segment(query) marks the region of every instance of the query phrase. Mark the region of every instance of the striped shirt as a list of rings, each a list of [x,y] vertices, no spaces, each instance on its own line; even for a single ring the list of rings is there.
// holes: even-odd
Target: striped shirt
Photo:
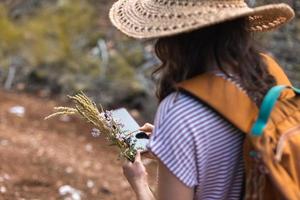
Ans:
[[[218,200],[241,199],[243,185],[244,173],[243,154],[242,156],[244,134],[223,118],[213,110],[193,97],[182,92],[178,92],[171,94],[164,99],[159,106],[154,123],[155,127],[149,143],[148,147],[173,174],[183,183],[189,187],[194,188],[195,192],[194,199],[203,200],[210,200],[214,199]]]

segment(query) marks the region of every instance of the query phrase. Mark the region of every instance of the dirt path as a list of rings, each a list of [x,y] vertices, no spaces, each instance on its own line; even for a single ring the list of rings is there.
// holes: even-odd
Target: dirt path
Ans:
[[[92,200],[96,199],[103,200],[128,200],[135,199],[133,194],[127,182],[123,177],[120,165],[122,164],[116,159],[117,152],[111,147],[109,147],[102,137],[94,138],[89,133],[91,128],[77,118],[72,118],[68,121],[58,120],[43,121],[42,119],[51,112],[53,107],[59,104],[53,101],[41,99],[23,94],[19,94],[5,93],[0,90],[0,199],[19,200],[23,200],[68,199],[59,194],[59,188],[64,185],[69,185],[74,188],[81,191],[81,199],[85,199]],[[9,112],[10,108],[17,105],[22,106],[26,109],[25,117],[19,117]],[[150,169],[150,174],[154,174],[155,163],[148,165]]]

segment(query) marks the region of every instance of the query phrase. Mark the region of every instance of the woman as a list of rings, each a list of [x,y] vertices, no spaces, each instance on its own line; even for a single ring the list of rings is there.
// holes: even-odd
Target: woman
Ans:
[[[155,46],[156,55],[162,62],[161,66],[156,70],[160,78],[158,84],[157,95],[160,102],[155,121],[154,128],[149,145],[149,150],[159,159],[158,193],[156,199],[148,186],[147,173],[142,163],[140,154],[138,154],[134,163],[125,163],[124,168],[124,173],[136,194],[139,200],[157,199],[168,200],[215,199],[239,199],[243,198],[244,168],[242,154],[244,134],[212,109],[203,103],[178,89],[177,84],[203,73],[211,73],[233,82],[248,94],[253,101],[259,106],[264,96],[269,89],[276,84],[275,78],[268,72],[266,62],[254,44],[251,32],[274,30],[294,17],[293,11],[288,5],[282,4],[267,5],[252,9],[242,0],[120,0],[113,5],[110,14],[110,19],[117,28],[129,36],[142,39],[157,39]],[[141,130],[151,132],[153,127],[147,123]]]

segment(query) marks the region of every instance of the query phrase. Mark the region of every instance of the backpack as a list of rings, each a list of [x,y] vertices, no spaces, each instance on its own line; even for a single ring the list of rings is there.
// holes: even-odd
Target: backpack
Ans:
[[[178,89],[186,92],[194,96],[213,109],[239,129],[246,134],[243,147],[243,155],[245,163],[245,183],[244,200],[251,200],[257,199],[266,200],[275,200],[279,199],[296,200],[300,200],[300,90],[293,87],[283,71],[275,61],[270,57],[266,55],[262,56],[268,67],[269,72],[276,78],[277,85],[269,90],[264,99],[259,109],[246,93],[234,83],[216,75],[208,73],[200,75],[185,81],[178,84]]]

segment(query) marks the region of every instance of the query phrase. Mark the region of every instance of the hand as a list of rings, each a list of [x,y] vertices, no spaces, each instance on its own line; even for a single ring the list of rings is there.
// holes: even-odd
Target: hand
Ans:
[[[152,136],[151,135],[153,131],[154,127],[153,125],[149,123],[145,123],[139,130],[145,132],[148,136]],[[151,159],[156,159],[156,157],[148,151],[147,151],[143,153],[142,152],[143,156],[144,156]]]
[[[150,136],[152,134],[154,127],[153,125],[149,123],[145,123],[142,127],[141,126],[139,130],[144,132],[148,135]]]
[[[134,162],[132,163],[129,161],[125,161],[125,163],[123,165],[123,173],[132,187],[136,194],[140,194],[144,192],[145,190],[149,188],[148,185],[147,177],[148,175],[145,167],[142,162],[140,152],[137,152],[137,154]]]

